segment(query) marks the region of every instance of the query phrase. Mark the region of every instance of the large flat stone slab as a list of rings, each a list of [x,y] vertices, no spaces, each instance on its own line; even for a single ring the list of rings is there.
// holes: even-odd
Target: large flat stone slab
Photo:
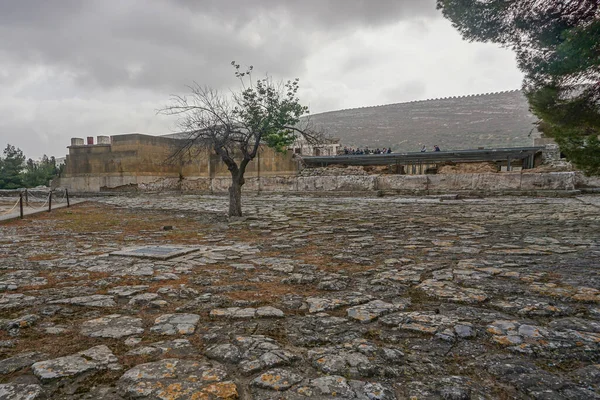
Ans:
[[[119,390],[126,398],[147,399],[238,399],[237,385],[227,378],[227,372],[218,364],[205,361],[197,361],[177,359],[165,359],[160,361],[138,365],[124,373],[117,383]]]
[[[117,370],[121,368],[116,357],[106,345],[100,345],[75,354],[46,361],[38,362],[32,365],[32,370],[35,376],[39,378],[42,382],[51,382],[60,379],[69,378],[73,378],[88,372],[97,372],[103,370],[110,369]]]
[[[110,253],[110,255],[115,256],[132,257],[165,260],[191,253],[198,250],[198,247],[178,246],[163,245],[159,246],[151,246],[133,247]]]
[[[87,321],[82,324],[81,333],[86,336],[104,338],[113,338],[117,339],[128,336],[143,333],[142,319],[117,314],[114,314]]]

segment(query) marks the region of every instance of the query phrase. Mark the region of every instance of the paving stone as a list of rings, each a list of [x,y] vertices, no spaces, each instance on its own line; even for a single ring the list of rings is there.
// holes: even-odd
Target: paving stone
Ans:
[[[214,309],[210,311],[210,316],[214,318],[245,319],[258,318],[271,318],[269,317],[279,318],[284,317],[284,312],[274,307],[266,306],[257,309],[250,307],[246,308],[234,307],[223,309]]]
[[[235,346],[227,343],[214,346],[208,348],[205,353],[207,357],[223,362],[230,363],[237,363],[242,359],[242,355],[239,349]]]
[[[132,306],[144,305],[150,303],[155,300],[159,298],[159,295],[156,293],[141,293],[143,294],[139,294],[132,297],[131,298],[128,304]]]
[[[333,376],[325,376],[311,380],[310,386],[314,391],[317,396],[326,396],[355,399],[355,393],[344,377],[332,375]]]
[[[359,306],[352,307],[347,309],[347,313],[348,317],[363,323],[371,322],[381,316],[397,310],[405,308],[407,302],[402,304],[397,304],[387,303],[380,300],[374,300],[370,302]]]
[[[7,383],[9,384],[0,384],[0,400],[32,400],[45,399],[47,398],[41,385],[33,384]]]
[[[172,335],[179,334],[190,335],[194,333],[199,320],[200,316],[196,314],[186,314],[183,313],[179,314],[165,314],[160,316],[155,319],[155,324],[150,330],[159,334],[166,335]]]
[[[113,296],[105,295],[92,295],[90,296],[86,296],[76,297],[65,299],[55,300],[48,303],[53,304],[66,304],[82,306],[93,307],[115,307],[116,303],[113,298]]]
[[[21,329],[29,328],[35,324],[40,318],[38,315],[33,314],[29,314],[17,318],[5,320],[0,318],[0,330],[4,330],[13,336],[17,336]]]
[[[128,398],[163,399],[197,399],[209,398],[220,399],[238,399],[238,392],[236,384],[228,378],[226,370],[217,364],[201,360],[165,359],[156,362],[141,364],[125,372],[117,382],[118,387],[123,396]]]
[[[35,303],[36,299],[34,296],[29,296],[19,293],[12,294],[8,294],[4,293],[0,298],[0,310],[6,310],[16,308],[22,308]]]
[[[58,363],[51,378],[41,381],[45,397],[61,399],[188,398],[326,399],[459,398],[487,399],[496,398],[597,398],[600,355],[600,315],[598,278],[594,268],[600,256],[600,216],[594,196],[578,198],[520,197],[469,198],[447,197],[361,197],[270,195],[244,197],[244,219],[226,219],[227,203],[219,196],[205,195],[157,196],[104,196],[86,205],[108,211],[128,225],[126,233],[118,226],[63,224],[59,215],[45,219],[43,233],[38,224],[0,225],[0,253],[4,256],[0,278],[1,328],[16,338],[0,342],[6,372],[5,387],[14,398],[14,385],[40,383],[26,369],[40,363]],[[99,335],[94,341],[125,344],[118,353],[125,363],[145,361],[120,381],[118,372],[90,375],[119,366],[114,358],[104,361],[78,353],[52,360],[30,359],[27,354],[61,339],[60,333],[85,332]],[[170,259],[142,260],[105,254],[123,249],[124,244],[135,246],[165,244],[180,246],[192,234],[196,250]],[[138,230],[133,222],[146,217],[151,222],[157,217],[156,229]],[[161,229],[165,217],[178,228],[175,236]],[[150,316],[158,320],[148,332],[138,320]],[[149,343],[147,335],[168,334],[170,339]],[[57,254],[52,260],[33,261],[48,253]],[[265,374],[264,386],[252,383]],[[270,372],[287,371],[276,380]]]
[[[100,345],[72,355],[45,361],[37,362],[32,365],[32,372],[43,382],[51,382],[59,379],[72,378],[85,373],[92,373],[107,369],[116,370],[121,368],[117,359],[106,345]]]
[[[325,311],[333,310],[346,305],[356,305],[366,303],[374,298],[372,296],[359,293],[350,293],[340,298],[329,298],[309,297],[305,300],[308,304],[310,313],[315,313]]]
[[[263,307],[259,307],[256,311],[256,317],[260,317],[269,318],[269,317],[280,318],[284,317],[284,312],[279,309],[270,306],[267,306]]]
[[[161,341],[149,344],[148,345],[133,349],[126,353],[127,356],[141,355],[152,356],[159,356],[168,353],[173,356],[181,356],[185,355],[188,356],[196,352],[194,346],[186,339],[174,339],[176,340],[165,341]],[[141,340],[129,343],[129,345],[137,345]]]
[[[253,380],[251,384],[254,386],[261,388],[278,391],[284,391],[303,380],[303,377],[299,375],[284,369],[276,368],[277,369],[272,369],[260,375]]]
[[[133,285],[131,286],[122,286],[114,287],[108,290],[108,294],[115,295],[119,297],[129,297],[143,292],[150,287],[146,285]]]
[[[82,324],[81,330],[81,334],[91,337],[110,338],[119,339],[127,336],[136,335],[144,332],[142,319],[116,314],[112,314],[96,319],[87,321]]]
[[[29,366],[37,362],[48,358],[47,354],[36,352],[27,352],[25,353],[21,353],[9,358],[6,358],[0,361],[0,375],[4,375],[9,374]]]
[[[447,328],[453,328],[457,325],[462,325],[456,317],[439,314],[432,312],[400,312],[398,313],[390,314],[380,319],[381,323],[390,326],[396,326],[401,329],[420,333],[431,334],[442,331]]]
[[[448,282],[442,281],[437,281],[433,279],[429,279],[422,282],[418,287],[420,289],[430,296],[450,301],[468,303],[478,303],[487,300],[488,296],[482,291],[478,289],[461,287],[461,286]]]

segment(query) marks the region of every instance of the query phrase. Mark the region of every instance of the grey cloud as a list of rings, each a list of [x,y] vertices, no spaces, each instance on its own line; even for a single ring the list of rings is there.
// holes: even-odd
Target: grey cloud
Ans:
[[[340,35],[360,28],[390,23],[409,18],[436,15],[434,2],[417,0],[403,1],[361,1],[357,0],[303,1],[232,1],[150,0],[142,2],[123,0],[117,2],[61,0],[51,2],[26,0],[0,3],[0,36],[12,39],[0,41],[0,62],[19,60],[23,63],[43,65],[61,72],[68,71],[81,86],[151,88],[166,91],[180,90],[183,85],[193,80],[219,87],[230,84],[233,78],[227,64],[232,60],[254,64],[277,76],[298,76],[303,70],[303,62],[322,35]]]
[[[194,11],[202,10],[218,17],[229,20],[236,25],[244,24],[247,20],[252,20],[255,15],[266,12],[280,16],[289,16],[292,23],[304,26],[308,24],[323,29],[335,29],[340,25],[357,27],[362,26],[374,26],[422,16],[438,16],[434,1],[420,0],[311,0],[298,1],[290,0],[285,1],[277,0],[254,0],[250,2],[243,0],[216,0],[206,1],[184,0],[175,0],[180,4]]]
[[[427,92],[427,86],[423,81],[419,80],[410,80],[412,81],[404,82],[391,88],[387,88],[381,92],[381,98],[385,102],[381,104],[390,103],[396,103],[414,100],[423,99]]]

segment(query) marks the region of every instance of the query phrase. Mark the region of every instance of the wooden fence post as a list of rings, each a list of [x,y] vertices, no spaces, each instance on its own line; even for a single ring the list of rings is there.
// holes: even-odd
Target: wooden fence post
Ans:
[[[51,210],[52,202],[52,191],[51,189],[49,193],[48,204],[48,212],[52,211]]]
[[[23,194],[24,193],[20,192],[20,197],[19,201],[20,207],[20,218],[23,219]]]

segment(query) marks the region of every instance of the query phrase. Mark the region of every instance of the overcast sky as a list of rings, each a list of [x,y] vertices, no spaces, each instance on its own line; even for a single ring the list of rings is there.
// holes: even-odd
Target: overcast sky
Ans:
[[[311,113],[432,98],[518,89],[522,79],[512,52],[492,44],[466,43],[435,8],[435,0],[54,0],[8,0],[0,2],[0,144],[3,150],[7,143],[20,147],[27,157],[38,158],[43,154],[65,156],[71,138],[136,132],[154,134],[169,133],[176,130],[176,122],[172,117],[156,116],[156,110],[167,104],[170,94],[185,94],[185,85],[194,81],[225,90],[238,87],[230,62],[235,60],[242,65],[253,65],[257,73],[268,73],[277,78],[300,78],[302,102],[310,107]]]

